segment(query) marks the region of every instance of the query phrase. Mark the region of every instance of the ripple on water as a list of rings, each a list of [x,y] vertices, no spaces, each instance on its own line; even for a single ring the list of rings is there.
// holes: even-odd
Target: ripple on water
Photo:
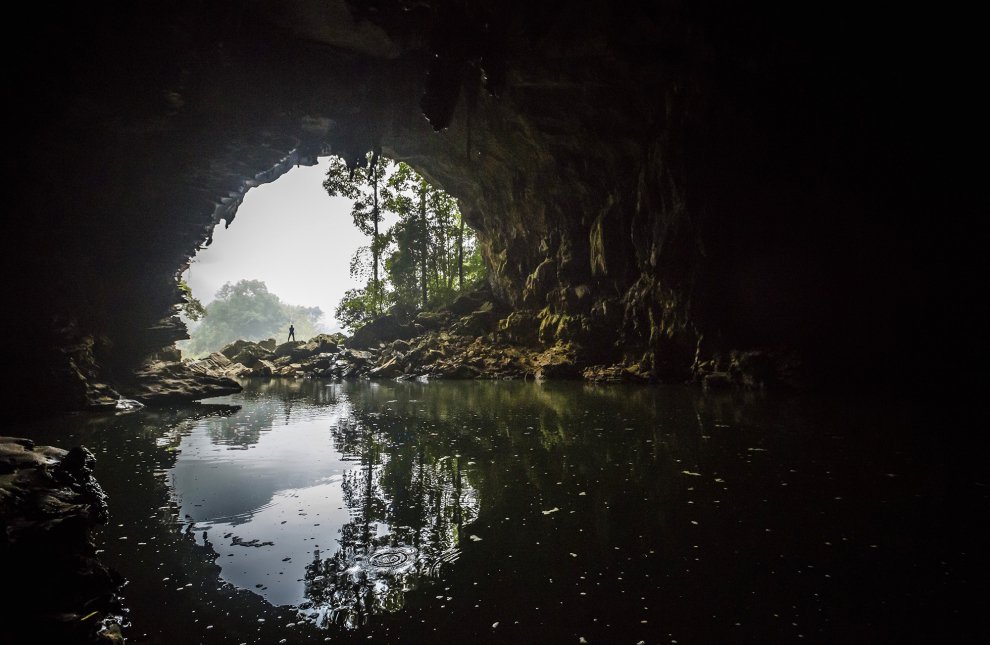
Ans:
[[[409,546],[390,546],[378,549],[369,555],[367,559],[367,567],[374,572],[397,574],[410,570],[415,563],[416,549]]]
[[[451,567],[457,560],[460,556],[460,549],[455,547],[441,553],[434,559],[430,563],[427,569],[428,575],[435,578],[440,578],[445,569]]]

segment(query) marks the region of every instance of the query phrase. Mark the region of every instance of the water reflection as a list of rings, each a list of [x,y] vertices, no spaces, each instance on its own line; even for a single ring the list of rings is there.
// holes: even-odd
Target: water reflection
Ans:
[[[954,633],[960,599],[984,578],[971,565],[971,553],[982,552],[973,509],[989,509],[985,487],[968,470],[946,470],[944,453],[917,407],[855,403],[851,397],[778,397],[749,393],[708,394],[691,388],[600,387],[573,383],[344,383],[251,380],[243,392],[208,405],[174,411],[139,410],[125,415],[71,420],[73,439],[48,441],[89,445],[99,458],[97,475],[110,497],[111,520],[102,537],[103,556],[129,580],[130,635],[140,642],[373,642],[726,642],[894,642]]]
[[[456,560],[463,527],[477,517],[478,503],[476,491],[463,479],[459,456],[431,459],[425,449],[423,419],[408,415],[403,424],[380,423],[381,415],[357,412],[353,417],[341,419],[333,430],[334,441],[345,457],[361,462],[361,466],[344,475],[342,483],[343,495],[352,519],[340,529],[339,549],[326,559],[317,552],[306,573],[308,601],[302,608],[321,626],[331,623],[351,628],[361,625],[370,614],[396,611],[403,606],[405,593],[418,587],[421,577],[440,574],[442,565]]]
[[[478,516],[477,494],[463,476],[460,456],[446,454],[426,439],[439,436],[419,402],[406,391],[397,394],[401,399],[380,400],[384,390],[375,384],[362,384],[343,394],[339,385],[311,381],[279,382],[256,383],[237,398],[243,407],[236,415],[203,419],[191,425],[177,425],[172,434],[182,436],[170,480],[185,524],[184,529],[217,553],[222,578],[239,587],[254,590],[272,603],[298,606],[306,618],[321,626],[358,627],[371,614],[401,609],[405,592],[418,587],[420,577],[439,574],[443,564],[455,561],[463,527]]]

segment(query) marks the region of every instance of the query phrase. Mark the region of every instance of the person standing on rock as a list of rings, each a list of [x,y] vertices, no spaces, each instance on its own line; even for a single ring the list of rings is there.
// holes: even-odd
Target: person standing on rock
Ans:
[[[295,337],[294,326],[290,323],[289,329],[288,332],[288,341],[295,341]]]

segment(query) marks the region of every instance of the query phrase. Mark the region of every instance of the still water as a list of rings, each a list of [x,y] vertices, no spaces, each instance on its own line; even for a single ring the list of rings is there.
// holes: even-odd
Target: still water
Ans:
[[[985,481],[951,468],[952,455],[928,434],[918,411],[902,404],[747,393],[710,394],[688,387],[591,386],[578,383],[469,382],[353,382],[248,380],[242,393],[186,407],[97,416],[82,415],[18,430],[44,443],[90,447],[98,459],[97,475],[109,496],[111,520],[97,535],[103,560],[126,577],[127,637],[130,643],[299,643],[303,642],[508,643],[892,642],[969,634],[963,599],[986,587],[974,559],[979,540],[959,524],[960,505],[987,507]]]

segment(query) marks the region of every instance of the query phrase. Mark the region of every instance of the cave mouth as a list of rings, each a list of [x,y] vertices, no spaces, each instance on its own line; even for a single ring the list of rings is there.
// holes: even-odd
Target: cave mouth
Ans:
[[[223,228],[218,225],[178,277],[185,299],[178,313],[191,338],[175,342],[184,358],[200,359],[235,341],[290,340],[306,341],[320,334],[349,333],[386,312],[408,322],[420,311],[435,310],[451,303],[458,294],[477,288],[484,278],[474,232],[464,222],[455,198],[426,181],[409,165],[377,157],[380,177],[368,171],[351,171],[339,157],[323,156],[308,165],[297,165],[272,181],[249,188],[236,208],[228,208]],[[379,276],[380,303],[367,301]]]
[[[985,139],[981,22],[963,14],[838,2],[824,10],[795,3],[681,2],[410,2],[178,0],[160,4],[23,6],[3,43],[10,61],[8,151],[3,160],[10,199],[4,249],[10,315],[2,357],[10,370],[0,394],[5,412],[33,417],[113,406],[148,358],[166,352],[186,331],[173,315],[182,298],[176,274],[253,187],[331,153],[358,167],[369,150],[407,163],[456,197],[479,238],[492,306],[471,302],[457,322],[506,332],[541,355],[551,376],[655,383],[718,383],[727,390],[447,382],[432,390],[448,408],[472,403],[469,393],[514,388],[548,412],[546,426],[517,426],[502,457],[519,488],[510,490],[497,463],[487,487],[530,502],[537,483],[549,504],[491,518],[527,526],[498,540],[476,532],[474,566],[532,553],[584,565],[642,553],[641,522],[660,519],[659,542],[674,557],[641,585],[662,595],[648,606],[683,608],[632,626],[643,641],[674,615],[690,633],[711,623],[692,612],[734,592],[743,621],[751,614],[754,579],[791,614],[795,589],[808,591],[800,618],[826,616],[825,635],[862,618],[860,635],[980,633],[959,622],[974,574],[986,490],[971,388],[982,381],[984,238],[974,233],[985,212],[983,167],[970,161]],[[24,616],[35,616],[65,571],[94,571],[88,533],[103,503],[92,484],[91,461],[80,448],[52,472],[82,521],[42,523],[80,533],[71,553],[28,538],[26,558],[5,549],[26,571],[10,578],[34,585]],[[586,549],[533,550],[544,522],[569,522],[556,475],[578,463],[556,448],[571,441],[585,450],[586,473],[614,473],[614,503],[597,505],[601,541]],[[116,415],[68,415],[87,428],[55,436],[54,444],[84,436],[124,467],[117,500],[162,493],[154,463],[135,487],[131,462],[177,457],[141,427]],[[623,410],[599,420],[583,414],[586,397],[685,414],[675,433],[661,436],[669,418],[648,417],[639,441],[612,432]],[[3,444],[16,469],[41,478],[60,454],[17,439]],[[853,594],[817,594],[805,565],[820,557],[824,568],[840,561]],[[367,404],[369,431],[404,383],[347,383]],[[654,582],[694,560],[707,543],[724,565],[669,587]],[[167,405],[140,413],[209,425],[235,410]],[[435,439],[428,458],[451,468],[449,454],[478,415],[467,409],[463,420]],[[781,540],[819,525],[786,573],[794,585],[778,583]],[[873,521],[882,540],[823,541],[836,514],[844,515],[855,537]],[[296,388],[310,388],[319,408],[332,403],[318,379],[271,379],[292,404]],[[382,443],[406,466],[414,464],[401,417]],[[833,390],[800,415],[800,396],[775,398],[776,386]],[[730,494],[745,490],[736,522],[724,520],[720,478]],[[506,434],[495,426],[473,461],[480,471]],[[879,390],[883,404],[851,423],[849,409]],[[753,569],[742,569],[723,541],[740,536]],[[491,614],[478,634],[507,635],[508,618]],[[162,616],[160,594],[132,592],[152,616]],[[695,517],[702,480],[713,497],[708,519]],[[560,613],[561,634],[576,641],[573,606]],[[513,599],[535,608],[523,569]],[[631,593],[609,596],[616,616],[628,615]],[[486,422],[503,420],[507,408],[496,396]],[[579,437],[551,418],[575,413]],[[728,622],[710,641],[733,640],[740,631]],[[763,634],[780,634],[781,621],[766,612]],[[591,487],[573,491],[578,502],[596,500]],[[452,626],[450,608],[439,607],[436,619]],[[202,565],[196,552],[176,566]],[[149,498],[144,518],[164,503]],[[450,366],[452,377],[476,374]],[[630,511],[628,523],[608,514]]]
[[[184,357],[196,358],[209,351],[217,351],[226,343],[240,338],[255,341],[275,336],[281,343],[286,338],[288,325],[294,321],[300,338],[342,331],[333,311],[347,290],[364,286],[361,281],[350,276],[350,262],[358,248],[367,244],[367,240],[353,225],[350,214],[351,202],[343,198],[331,198],[322,187],[328,166],[326,157],[320,157],[314,165],[295,167],[274,181],[249,189],[231,221],[215,228],[210,243],[201,247],[180,274],[180,279],[190,287],[192,296],[208,307],[224,284],[233,285],[242,280],[258,280],[286,307],[296,309],[295,318],[287,310],[283,324],[276,329],[245,330],[206,346],[202,343],[192,346],[192,339],[176,342]],[[194,338],[199,320],[191,320],[187,315],[182,317]]]
[[[980,255],[962,230],[972,209],[955,186],[969,183],[970,169],[941,165],[946,141],[962,140],[924,125],[938,121],[954,132],[964,120],[939,118],[951,103],[965,113],[973,103],[918,92],[917,75],[945,76],[947,86],[967,89],[965,56],[952,65],[911,45],[910,29],[889,29],[887,13],[861,10],[814,17],[766,6],[749,12],[719,1],[691,10],[637,2],[620,8],[589,2],[586,13],[514,4],[499,11],[425,3],[401,10],[389,2],[361,8],[337,0],[319,10],[302,0],[280,8],[262,1],[243,11],[190,3],[120,12],[77,8],[42,23],[45,38],[9,40],[19,64],[12,92],[44,100],[18,102],[13,147],[25,154],[8,161],[19,225],[7,256],[11,275],[39,275],[36,284],[14,281],[12,299],[24,305],[10,336],[35,339],[42,349],[10,348],[11,359],[26,371],[4,394],[14,408],[32,407],[32,392],[55,379],[66,393],[53,408],[80,406],[80,382],[115,381],[182,332],[166,323],[181,298],[174,276],[253,184],[331,151],[355,164],[369,149],[409,163],[460,200],[467,220],[478,232],[493,294],[503,304],[563,333],[550,342],[612,338],[613,346],[591,360],[638,367],[660,379],[690,379],[694,368],[725,370],[733,352],[793,348],[817,385],[849,376],[861,383],[888,383],[890,374],[933,388],[949,373],[965,380],[968,332],[976,324],[965,303],[978,271],[950,269],[945,254],[969,263]],[[932,213],[949,214],[933,225]]]

